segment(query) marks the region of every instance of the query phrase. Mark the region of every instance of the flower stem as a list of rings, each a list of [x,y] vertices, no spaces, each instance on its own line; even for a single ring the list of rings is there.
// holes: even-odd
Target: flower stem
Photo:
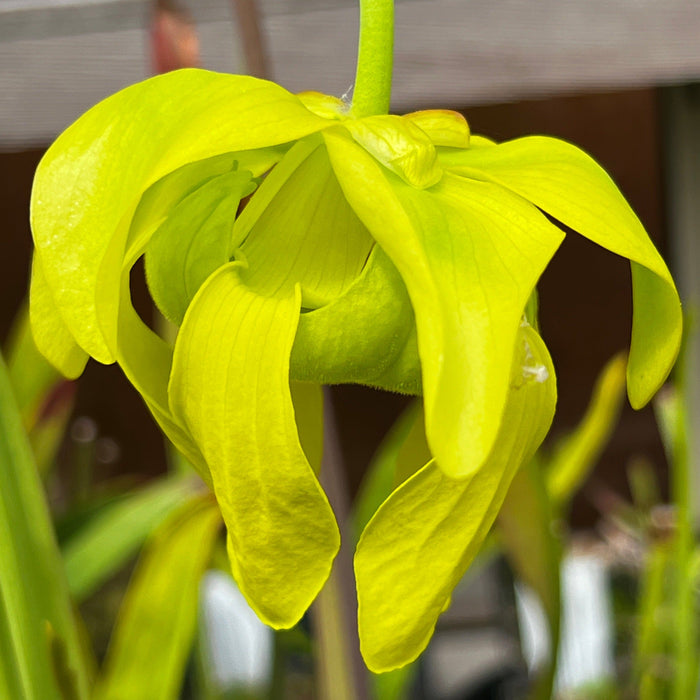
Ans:
[[[352,112],[354,116],[361,117],[388,113],[390,100],[393,61],[394,5],[393,0],[360,0],[360,29],[357,68],[353,95]]]

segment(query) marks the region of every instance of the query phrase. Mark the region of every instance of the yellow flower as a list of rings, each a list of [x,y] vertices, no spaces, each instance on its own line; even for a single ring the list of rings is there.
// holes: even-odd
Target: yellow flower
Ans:
[[[681,328],[680,305],[671,275],[633,213],[605,172],[577,148],[558,140],[534,136],[499,145],[471,134],[462,116],[446,110],[355,118],[340,100],[313,93],[294,96],[272,82],[189,69],[148,80],[112,96],[85,114],[54,143],[39,167],[31,206],[36,247],[31,294],[32,323],[39,348],[69,376],[78,376],[89,354],[104,363],[118,361],[163,429],[212,487],[226,521],[233,574],[260,618],[277,628],[295,624],[326,580],[340,540],[334,518],[297,434],[293,396],[297,381],[320,383],[355,382],[424,396],[426,436],[434,459],[391,494],[364,530],[356,558],[363,654],[370,668],[381,671],[404,664],[423,650],[456,582],[468,566],[495,517],[518,466],[536,450],[550,425],[556,398],[554,372],[547,350],[525,315],[526,303],[565,234],[547,215],[631,261],[635,308],[628,379],[629,397],[636,408],[646,403],[667,376],[678,350]],[[174,347],[147,328],[131,307],[128,272],[142,254],[155,304],[179,328]]]

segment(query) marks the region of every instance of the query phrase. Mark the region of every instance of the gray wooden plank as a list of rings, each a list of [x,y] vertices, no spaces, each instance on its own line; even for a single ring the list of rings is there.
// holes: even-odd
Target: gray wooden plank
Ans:
[[[459,107],[566,93],[692,82],[700,77],[700,3],[693,0],[405,0],[397,3],[395,69],[392,108],[396,111],[432,107]],[[147,0],[0,0],[0,146],[48,141],[84,109],[123,85],[145,77],[149,68],[146,53]],[[355,0],[260,0],[273,77],[291,90],[316,89],[341,96],[353,82],[358,20]],[[229,0],[188,1],[200,29],[204,67],[233,72],[244,70]]]
[[[577,92],[692,81],[700,76],[700,3],[686,0],[616,0],[539,0],[422,0],[398,4],[396,15],[396,40],[393,106],[398,110],[439,105],[460,106],[489,102],[501,102],[565,92]],[[352,6],[329,10],[318,10],[295,16],[269,15],[267,24],[275,76],[291,89],[304,89],[310,85],[339,95],[351,80],[357,20]]]
[[[128,85],[148,77],[150,72],[148,37],[144,29],[133,28],[115,32],[95,33],[56,37],[49,41],[40,39],[26,39],[10,42],[0,42],[0,149],[11,150],[27,146],[47,144],[82,113],[100,100]],[[203,64],[215,71],[243,71],[243,61],[230,24],[221,22],[201,25],[199,31]]]

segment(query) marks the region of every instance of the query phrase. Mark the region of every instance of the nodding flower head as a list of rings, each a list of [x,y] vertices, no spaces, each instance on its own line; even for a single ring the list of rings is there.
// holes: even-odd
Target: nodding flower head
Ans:
[[[92,108],[58,138],[39,165],[33,193],[32,222],[35,246],[31,291],[31,318],[38,348],[68,376],[79,375],[89,355],[104,363],[118,362],[165,433],[213,488],[226,524],[232,571],[242,591],[262,619],[275,627],[290,627],[300,618],[327,578],[340,541],[335,520],[295,421],[295,413],[313,406],[320,420],[320,400],[307,401],[309,391],[321,383],[353,382],[422,396],[431,461],[396,488],[368,524],[355,553],[362,649],[370,669],[382,671],[407,663],[424,648],[454,586],[482,543],[519,465],[538,448],[551,422],[556,395],[552,362],[537,331],[522,320],[527,301],[565,234],[558,222],[631,261],[634,311],[628,378],[629,399],[636,408],[646,403],[667,376],[678,350],[681,328],[680,303],[670,274],[638,220],[608,176],[591,158],[566,142],[539,136],[498,144],[471,134],[462,115],[445,110],[355,118],[344,101],[313,92],[295,96],[271,81],[187,69],[154,78],[125,89]],[[149,289],[158,308],[178,329],[174,342],[151,331],[134,311],[129,290],[130,269],[143,255]]]

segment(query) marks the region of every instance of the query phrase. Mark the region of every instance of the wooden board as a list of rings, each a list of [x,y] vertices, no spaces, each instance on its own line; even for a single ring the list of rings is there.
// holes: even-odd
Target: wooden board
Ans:
[[[397,111],[434,106],[458,107],[560,94],[692,82],[700,76],[700,3],[693,0],[403,0],[397,3],[396,50],[393,109]],[[0,10],[0,144],[47,141],[88,106],[113,91],[148,75],[146,30],[149,4],[144,0],[87,0],[74,2],[51,0],[2,0]],[[354,75],[358,9],[354,0],[260,0],[273,77],[291,90],[315,89],[341,95],[351,86]],[[204,66],[217,70],[244,71],[229,0],[190,0],[189,4],[199,24]]]

